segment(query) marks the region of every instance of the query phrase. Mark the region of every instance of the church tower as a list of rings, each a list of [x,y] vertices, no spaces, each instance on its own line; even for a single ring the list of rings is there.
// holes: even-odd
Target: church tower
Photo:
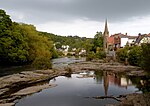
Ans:
[[[108,50],[108,41],[109,33],[107,23],[107,18],[105,22],[105,27],[103,35],[103,49],[106,53]]]

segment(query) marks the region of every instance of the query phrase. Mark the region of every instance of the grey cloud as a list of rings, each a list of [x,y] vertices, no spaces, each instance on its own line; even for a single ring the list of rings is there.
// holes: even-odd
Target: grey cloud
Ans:
[[[119,21],[123,21],[135,16],[140,16],[149,15],[150,13],[150,7],[149,9],[150,0],[1,0],[0,7],[8,10],[17,11],[25,14],[26,15],[29,22],[31,21],[36,23],[40,23],[50,21],[66,21],[78,18],[87,18],[90,20],[100,21],[104,21],[105,18],[109,18],[107,19],[112,22]]]

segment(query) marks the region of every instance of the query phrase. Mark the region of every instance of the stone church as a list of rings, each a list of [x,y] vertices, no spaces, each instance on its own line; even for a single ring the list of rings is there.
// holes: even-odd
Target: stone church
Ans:
[[[105,22],[105,27],[103,35],[104,39],[103,37],[103,49],[106,53],[108,50],[108,43],[109,33],[107,23],[107,18]]]

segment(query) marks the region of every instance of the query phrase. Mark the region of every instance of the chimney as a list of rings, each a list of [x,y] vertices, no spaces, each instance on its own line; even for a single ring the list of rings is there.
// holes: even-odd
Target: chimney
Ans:
[[[137,34],[140,36],[141,34],[142,33]]]

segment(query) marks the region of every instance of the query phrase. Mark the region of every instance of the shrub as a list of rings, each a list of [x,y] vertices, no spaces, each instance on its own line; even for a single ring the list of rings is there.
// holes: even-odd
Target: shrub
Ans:
[[[128,52],[129,48],[127,47],[119,49],[116,53],[117,55],[117,59],[120,61],[125,61],[126,58],[128,58]]]
[[[129,52],[128,57],[128,61],[130,65],[141,66],[142,52],[142,50],[140,46],[134,46],[134,48],[132,48]]]
[[[150,44],[143,44],[142,47],[142,58],[143,56],[142,61],[142,66],[145,70],[150,71]]]
[[[89,52],[91,53],[87,54],[86,59],[86,61],[90,61],[94,59],[95,57],[95,53],[93,52]]]
[[[37,57],[32,64],[33,67],[37,69],[45,69],[43,70],[47,69],[51,69],[52,68],[52,64],[50,60],[48,58],[44,57]]]
[[[96,56],[96,58],[101,59],[106,58],[106,53],[104,51],[100,51],[95,54]]]

